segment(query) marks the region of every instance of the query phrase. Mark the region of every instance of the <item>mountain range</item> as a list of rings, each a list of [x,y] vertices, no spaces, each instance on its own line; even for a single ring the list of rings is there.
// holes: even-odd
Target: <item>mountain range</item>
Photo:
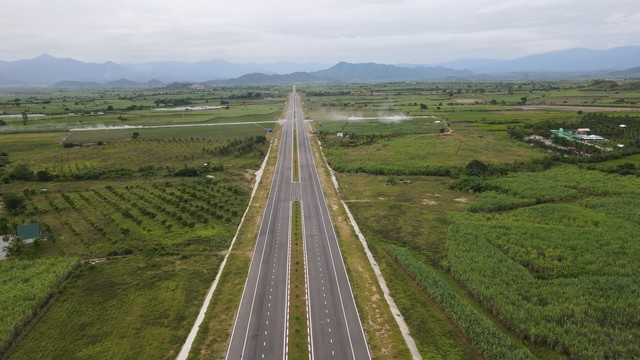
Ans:
[[[480,74],[500,74],[518,72],[543,72],[586,73],[618,71],[640,66],[640,46],[627,46],[601,50],[596,50],[580,48],[544,53],[508,60],[484,59],[464,59],[447,62],[440,65],[455,69],[465,69]]]
[[[58,58],[45,54],[32,59],[13,61],[0,61],[0,87],[46,86],[66,88],[99,87],[115,88],[138,87],[154,87],[173,82],[186,82],[207,83],[213,85],[250,85],[273,84],[353,82],[410,81],[442,81],[459,80],[585,78],[640,78],[640,46],[627,46],[606,50],[572,49],[528,56],[510,60],[488,59],[462,59],[434,65],[422,64],[408,64],[388,65],[372,63],[356,64],[341,62],[333,66],[317,63],[297,63],[285,62],[260,64],[256,63],[237,64],[222,60],[194,62],[153,62],[137,64],[119,64],[109,61],[102,63],[89,63],[67,58]]]

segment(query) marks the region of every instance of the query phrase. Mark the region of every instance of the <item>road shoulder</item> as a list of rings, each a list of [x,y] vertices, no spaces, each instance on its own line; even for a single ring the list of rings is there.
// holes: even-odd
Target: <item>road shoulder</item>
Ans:
[[[359,313],[371,352],[372,358],[406,359],[412,356],[400,330],[386,301],[372,267],[343,207],[341,198],[331,180],[329,170],[322,154],[316,136],[312,135],[310,140],[315,163],[333,222],[345,263]],[[309,122],[306,128],[309,132]]]

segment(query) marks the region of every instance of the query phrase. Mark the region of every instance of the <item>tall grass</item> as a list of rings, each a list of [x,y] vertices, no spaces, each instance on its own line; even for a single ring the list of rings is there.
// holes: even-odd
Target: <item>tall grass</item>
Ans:
[[[488,309],[508,325],[519,336],[568,354],[574,358],[623,359],[640,357],[640,271],[635,254],[640,253],[640,242],[637,235],[640,231],[640,179],[606,174],[595,171],[584,171],[570,166],[540,173],[519,173],[493,181],[504,191],[498,196],[496,192],[483,193],[477,201],[480,205],[469,207],[477,212],[452,216],[448,245],[451,271]]]
[[[2,349],[24,322],[31,317],[38,307],[52,292],[57,283],[78,263],[77,259],[71,258],[61,258],[57,259],[23,260],[10,260],[0,261],[0,355]]]
[[[535,358],[528,349],[519,344],[497,328],[486,316],[482,314],[470,304],[459,297],[451,287],[432,269],[423,263],[408,249],[390,245],[389,250],[392,255],[413,278],[421,288],[426,291],[445,312],[451,318],[467,337],[487,359],[530,359]]]

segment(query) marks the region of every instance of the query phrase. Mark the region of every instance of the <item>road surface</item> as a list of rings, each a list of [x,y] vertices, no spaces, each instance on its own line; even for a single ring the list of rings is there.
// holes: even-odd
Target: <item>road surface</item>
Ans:
[[[310,142],[298,96],[294,93],[290,102],[294,107],[294,117],[297,133],[300,170],[300,181],[305,241],[305,256],[307,268],[307,297],[309,301],[308,317],[310,326],[311,350],[311,359],[371,359],[362,326],[360,321],[336,236],[314,162]]]
[[[289,106],[284,123],[275,171],[257,239],[239,309],[234,324],[226,358],[230,360],[241,359],[286,359],[287,322],[288,318],[289,254],[291,215],[292,157],[293,129],[292,111]]]
[[[231,360],[240,359],[287,359],[288,328],[289,246],[290,242],[291,202],[298,199],[302,202],[303,224],[304,231],[309,334],[309,358],[321,360],[328,359],[370,359],[370,355],[327,206],[315,166],[299,98],[294,89],[289,100],[275,172],[252,259],[247,280],[234,326],[226,358]],[[294,123],[297,132],[300,176],[300,183],[292,183],[292,171],[293,135]]]

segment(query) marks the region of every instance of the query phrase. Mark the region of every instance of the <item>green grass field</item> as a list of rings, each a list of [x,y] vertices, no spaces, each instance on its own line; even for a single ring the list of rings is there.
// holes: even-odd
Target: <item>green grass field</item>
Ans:
[[[337,174],[343,199],[347,201],[386,277],[393,279],[389,287],[425,358],[565,358],[628,358],[637,355],[638,337],[631,309],[638,307],[632,294],[621,289],[635,288],[632,255],[638,243],[630,237],[639,218],[634,206],[638,179],[562,166],[546,172],[521,172],[510,175],[474,179],[484,190],[480,195],[452,189],[452,178],[432,175],[460,176],[471,159],[517,171],[539,171],[564,160],[550,158],[545,152],[511,138],[511,130],[519,127],[578,126],[596,117],[595,131],[613,134],[620,123],[633,123],[640,113],[632,110],[585,117],[581,113],[609,110],[600,106],[632,107],[640,95],[635,88],[607,91],[576,83],[471,84],[368,84],[306,89],[305,106],[309,118],[314,119],[323,150]],[[409,120],[390,124],[375,120],[346,121],[350,117],[374,117],[383,115],[434,116],[448,124],[452,132],[446,135],[419,132]],[[626,162],[635,163],[635,155],[587,166],[609,169]],[[525,106],[563,106],[567,108],[521,109]],[[336,132],[355,133],[354,138],[337,138]],[[463,175],[458,181],[470,181]],[[616,211],[612,206],[622,202]]]
[[[300,86],[306,118],[310,118],[329,162],[337,172],[341,195],[353,212],[388,283],[389,288],[424,359],[581,358],[635,358],[640,354],[636,261],[640,190],[637,175],[622,176],[603,173],[627,162],[638,166],[637,142],[640,93],[632,83],[586,82],[518,82],[351,84],[324,86]],[[206,89],[172,88],[137,91],[77,91],[0,94],[0,114],[43,113],[46,117],[4,118],[0,126],[0,196],[18,195],[25,205],[14,212],[0,207],[0,225],[10,228],[16,223],[39,222],[52,236],[40,246],[24,246],[20,261],[50,260],[72,265],[78,258],[119,257],[80,268],[67,280],[9,353],[8,358],[175,358],[229,244],[248,201],[253,175],[264,157],[272,135],[266,131],[281,115],[288,87]],[[261,211],[255,208],[233,254],[191,355],[205,359],[223,355],[250,259],[251,250]],[[624,149],[579,159],[559,157],[513,138],[514,130],[548,133],[549,127],[563,125],[569,128],[587,125],[625,143]],[[361,315],[373,322],[364,325],[375,354],[407,354],[388,329],[375,330],[382,310],[366,308]],[[21,314],[30,314],[43,294],[50,294],[61,273],[54,270],[32,298],[27,288],[17,293],[30,299]],[[230,108],[205,111],[155,111],[159,107],[224,105]],[[136,128],[140,126],[265,122],[270,123],[162,128]],[[478,176],[469,173],[468,165],[474,159],[496,171]],[[126,129],[68,132],[71,127],[132,126]],[[0,321],[10,334],[24,323],[18,315],[12,323]],[[354,284],[357,294],[372,293],[365,283]],[[589,163],[578,166],[563,164],[571,161]],[[258,203],[266,203],[266,187]],[[14,258],[0,265],[19,263]],[[370,303],[359,297],[358,306]],[[1,275],[23,271],[15,268]],[[338,131],[350,136],[338,139]]]
[[[59,294],[37,322],[9,355],[9,359],[55,358],[130,359],[167,359],[176,357],[199,309],[210,280],[214,278],[222,257],[208,252],[200,254],[172,256],[134,256],[85,266],[64,284]]]
[[[69,258],[59,258],[57,259],[42,259],[30,261],[26,260],[14,260],[0,261],[0,344],[4,344],[12,338],[15,329],[23,324],[33,314],[35,309],[45,301],[52,294],[52,290],[77,264],[77,259]]]
[[[408,325],[421,353],[424,358],[446,359],[451,358],[457,359],[480,358],[461,332],[447,317],[432,299],[415,284],[411,278],[397,263],[388,251],[389,245],[406,247],[422,258],[426,258],[437,264],[443,262],[446,256],[446,242],[447,214],[452,211],[463,211],[472,198],[464,194],[448,188],[446,178],[408,177],[397,178],[402,182],[396,185],[387,185],[388,177],[359,174],[339,174],[338,179],[343,197],[357,221],[366,238],[367,242],[385,277],[393,297]],[[455,201],[464,197],[464,201]]]
[[[157,89],[120,91],[115,90],[59,91],[32,93],[0,93],[0,134],[9,133],[64,131],[74,128],[105,126],[124,126],[214,123],[232,122],[275,121],[281,115],[287,89],[277,87],[236,89],[231,88],[198,90],[192,89],[175,89],[162,91]],[[220,106],[228,107],[223,109],[196,111],[185,110],[167,111],[157,111],[158,108],[170,109],[175,107]],[[25,111],[28,117],[25,125],[22,117],[1,117],[5,115],[20,114]]]
[[[640,250],[640,244],[637,240],[640,191],[640,181],[634,177],[610,175],[568,167],[561,167],[550,171],[531,174],[517,174],[495,181],[500,193],[506,194],[503,200],[512,210],[504,211],[507,207],[497,205],[494,196],[489,196],[490,206],[477,205],[476,213],[465,213],[453,217],[448,240],[448,256],[452,273],[493,312],[520,336],[551,347],[577,358],[634,358],[640,350],[637,310],[640,305],[633,289],[637,288],[638,268],[635,256]],[[509,201],[509,197],[532,199],[534,203],[522,205]],[[476,202],[483,203],[486,197],[483,192]],[[545,184],[535,188],[531,184]]]
[[[352,136],[355,134],[360,135],[382,134],[387,135],[428,134],[436,134],[447,129],[437,118],[427,117],[425,118],[399,118],[394,121],[391,119],[387,121],[378,119],[346,120],[328,120],[318,121],[318,125],[319,131],[333,135],[339,132]]]
[[[627,163],[633,164],[638,167],[640,167],[640,154],[635,154],[637,155],[632,155],[613,160],[603,162],[599,164],[598,163],[598,168],[606,169],[613,168],[616,166],[621,165]]]
[[[492,163],[509,163],[517,161],[525,161],[543,156],[542,152],[522,143],[517,143],[507,139],[476,131],[457,131],[456,126],[452,125],[453,133],[446,135],[412,135],[391,138],[387,141],[377,141],[373,144],[353,147],[340,146],[341,139],[329,139],[323,143],[325,153],[331,166],[336,170],[342,172],[362,172],[374,174],[403,175],[445,173],[450,169],[466,165],[470,160],[475,159]]]
[[[0,126],[0,151],[4,154],[0,177],[4,183],[0,195],[17,194],[24,205],[15,213],[0,208],[1,225],[11,227],[15,224],[37,221],[50,237],[39,246],[25,245],[17,257],[37,261],[42,258],[87,259],[117,256],[113,259],[84,266],[63,284],[60,291],[27,328],[8,358],[174,358],[188,333],[203,298],[222,260],[221,252],[227,249],[247,205],[255,171],[260,166],[269,144],[267,128],[276,123],[189,127],[61,132],[37,132],[53,130],[69,116],[61,114],[45,118],[30,118],[27,125],[17,123]],[[116,95],[105,93],[105,104],[86,100],[101,95],[96,93],[51,94],[51,107],[73,97],[88,110],[110,105],[126,119],[114,121],[116,125],[238,122],[275,121],[281,112],[281,98],[236,98],[231,89],[220,91],[220,97],[229,101],[230,109],[205,112],[155,112],[146,108],[153,105],[153,99],[140,100],[143,110],[123,110],[130,98],[142,95],[132,93]],[[103,116],[73,115],[76,125],[98,125],[112,113]],[[205,105],[204,94],[186,92],[173,97]],[[47,102],[46,95],[33,96],[20,105]],[[9,324],[2,322],[9,333],[23,325],[20,319]],[[18,270],[2,271],[3,276],[18,275]],[[38,290],[48,295],[53,283]],[[0,98],[0,110],[12,111]],[[26,307],[29,313],[35,309],[33,304]],[[12,125],[20,132],[10,134]],[[169,99],[168,95],[158,95],[158,99]],[[17,260],[8,260],[2,264],[13,264]]]
[[[223,141],[232,138],[239,138],[264,135],[267,127],[273,127],[275,123],[271,124],[224,125],[216,126],[204,126],[184,127],[162,128],[149,128],[111,129],[96,131],[73,131],[67,139],[66,137],[66,142],[79,144],[103,142],[111,142],[131,139],[134,132],[139,133],[140,139],[167,139],[180,138],[187,139],[194,138],[218,141]]]

